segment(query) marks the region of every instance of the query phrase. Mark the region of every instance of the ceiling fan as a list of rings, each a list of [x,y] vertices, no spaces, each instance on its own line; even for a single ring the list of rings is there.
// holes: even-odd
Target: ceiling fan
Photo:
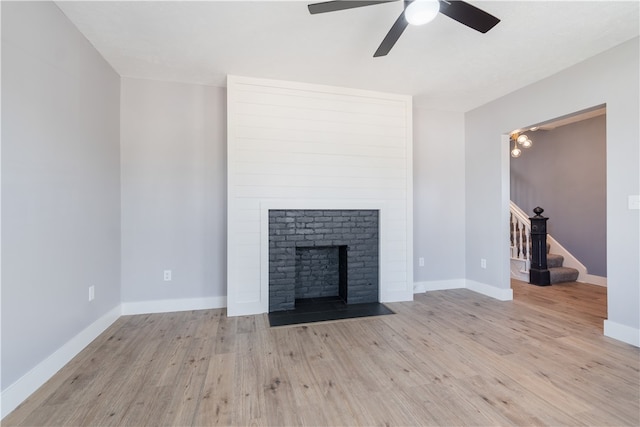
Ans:
[[[387,34],[373,56],[378,57],[387,55],[395,44],[405,29],[409,24],[420,25],[434,19],[438,12],[484,34],[499,23],[500,19],[468,3],[458,0],[404,0],[404,9]],[[313,14],[331,12],[391,2],[396,0],[340,0],[308,4],[309,12]]]

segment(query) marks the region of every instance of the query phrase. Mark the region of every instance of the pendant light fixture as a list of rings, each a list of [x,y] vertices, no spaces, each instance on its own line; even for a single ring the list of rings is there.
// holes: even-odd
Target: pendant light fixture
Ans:
[[[522,151],[517,145],[516,140],[514,140],[514,146],[512,150],[511,151],[511,156],[515,158],[520,157],[521,153],[522,155]]]
[[[510,140],[513,141],[513,148],[511,151],[511,156],[515,158],[520,157],[522,151],[519,147],[520,144],[524,148],[529,148],[532,146],[532,142],[530,138],[526,135],[518,132],[512,132],[510,135]]]

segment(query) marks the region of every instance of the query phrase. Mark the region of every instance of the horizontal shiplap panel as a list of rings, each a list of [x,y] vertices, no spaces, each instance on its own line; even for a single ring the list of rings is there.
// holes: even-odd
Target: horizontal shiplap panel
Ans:
[[[320,132],[335,133],[340,132],[344,134],[367,135],[374,137],[378,135],[387,136],[394,136],[401,137],[406,135],[406,127],[401,127],[383,126],[373,123],[341,123],[322,121],[310,119],[302,119],[278,117],[267,117],[244,114],[240,112],[237,115],[235,123],[235,129],[239,129],[245,127],[250,128],[306,130],[310,132]]]
[[[325,188],[336,188],[369,189],[373,188],[378,189],[391,189],[404,190],[406,187],[406,181],[401,178],[359,177],[350,177],[310,175],[301,174],[297,175],[290,174],[282,175],[269,174],[265,175],[257,174],[245,174],[236,176],[233,185],[247,187],[251,186],[260,187],[306,187],[310,189]]]
[[[406,260],[394,260],[396,261],[387,260],[386,266],[386,270],[389,274],[393,274],[400,273],[406,274],[407,267],[407,263]],[[402,276],[405,277],[407,276]]]
[[[236,197],[241,198],[256,198],[267,199],[272,198],[279,199],[288,198],[311,199],[326,199],[330,198],[343,200],[356,199],[364,199],[369,200],[378,198],[398,202],[406,199],[406,190],[389,189],[353,188],[336,187],[332,188],[324,187],[320,188],[298,187],[247,187],[237,186],[233,188]]]
[[[303,175],[312,176],[328,176],[349,178],[350,177],[374,177],[382,179],[401,179],[406,181],[406,170],[395,168],[365,167],[355,167],[352,165],[334,165],[302,164],[287,164],[277,163],[271,164],[263,162],[245,162],[234,164],[234,168],[238,172],[238,176],[246,174],[251,175],[281,175],[284,167],[287,169],[287,173],[291,176],[299,176]]]
[[[399,252],[401,251],[406,252],[407,248],[406,245],[406,241],[394,241],[387,240],[386,245],[384,249],[385,253]]]
[[[245,222],[254,222],[259,219],[260,210],[252,210],[244,209],[235,209],[233,217],[234,222],[238,223]],[[242,230],[245,232],[247,230]]]
[[[236,258],[239,269],[236,272],[236,277],[239,281],[244,282],[251,282],[260,275],[260,261],[259,257],[254,256],[255,253],[251,251],[243,251],[247,247],[243,247],[242,250],[239,250]]]
[[[404,278],[395,277],[385,282],[385,290],[388,292],[402,291],[407,289],[410,285],[412,287],[413,285],[407,283],[406,274]]]
[[[322,132],[309,132],[305,129],[241,127],[235,129],[235,141],[230,141],[234,147],[247,143],[243,140],[262,140],[266,145],[269,141],[282,142],[299,142],[303,143],[307,142],[324,143],[371,147],[377,146],[386,147],[398,147],[402,148],[406,147],[406,138],[403,136],[390,136],[376,135],[374,139],[369,135],[364,135],[340,132],[330,132],[326,129]]]
[[[244,221],[236,219],[235,214],[233,218],[229,220],[237,227],[232,231],[239,233],[243,232],[244,233],[258,233],[260,230],[260,226],[259,217],[255,218],[255,220],[244,220]]]
[[[254,273],[254,270],[248,270],[246,277],[235,279],[233,284],[235,288],[234,291],[234,299],[233,303],[253,303],[260,300],[261,292],[261,283],[259,275]]]
[[[230,164],[235,165],[242,162],[253,163],[262,162],[280,168],[285,168],[289,165],[312,165],[345,166],[377,168],[387,168],[399,170],[405,170],[407,160],[403,158],[387,158],[379,156],[370,156],[365,153],[359,156],[355,155],[349,156],[342,154],[318,154],[312,155],[301,153],[273,152],[260,152],[249,150],[236,150]]]
[[[399,250],[390,252],[386,257],[386,261],[393,262],[406,262],[407,254],[407,253],[406,249],[402,250]]]
[[[241,279],[260,279],[260,246],[252,245],[247,245],[238,248],[238,256],[237,261],[241,271],[239,273],[237,277]]]
[[[259,232],[236,232],[233,237],[239,248],[245,245],[259,245],[260,241],[260,237],[261,237]]]
[[[305,105],[298,105],[284,106],[269,104],[243,103],[238,103],[236,106],[238,113],[244,115],[257,116],[275,119],[296,120],[302,119],[329,123],[348,124],[373,124],[388,127],[405,127],[406,123],[406,118],[404,115],[392,116],[377,114],[371,114],[361,111],[355,111],[351,112],[328,109],[321,109]]]
[[[404,228],[395,228],[391,227],[385,223],[385,232],[384,230],[386,240],[390,242],[397,241],[406,241],[406,222]]]
[[[242,211],[248,211],[252,210],[256,212],[256,216],[260,212],[261,204],[260,200],[254,199],[241,199],[233,198],[232,203],[233,201],[233,212],[235,218],[235,212]]]
[[[404,233],[406,232],[406,216],[404,211],[401,211],[402,215],[399,219],[393,218],[387,218],[387,225],[389,229],[392,233],[396,234],[401,231]]]
[[[235,150],[246,150],[253,151],[257,153],[264,152],[291,153],[309,154],[314,155],[318,154],[323,155],[346,155],[351,156],[362,155],[363,150],[363,146],[346,144],[334,143],[286,141],[251,139],[239,139]],[[384,157],[389,158],[406,158],[406,147],[388,147],[374,146],[366,148],[368,156]]]
[[[326,110],[339,111],[347,113],[358,112],[375,115],[386,116],[401,116],[405,114],[406,100],[398,98],[394,99],[384,98],[377,96],[354,96],[350,94],[331,92],[323,92],[311,90],[301,90],[289,88],[279,88],[260,86],[246,86],[238,85],[233,102],[237,105],[249,103],[283,106],[302,106],[319,110]]]

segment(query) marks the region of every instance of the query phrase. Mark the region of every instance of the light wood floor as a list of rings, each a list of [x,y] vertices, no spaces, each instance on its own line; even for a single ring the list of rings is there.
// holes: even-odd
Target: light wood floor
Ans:
[[[164,425],[383,425],[640,425],[640,349],[602,336],[602,324],[606,309],[606,289],[574,283],[541,288],[514,281],[514,301],[500,302],[467,290],[449,290],[417,295],[414,302],[387,304],[398,314],[379,317],[282,328],[269,328],[265,315],[227,319],[224,309],[122,317],[21,406],[3,420],[2,425],[90,426],[95,425],[159,426]]]

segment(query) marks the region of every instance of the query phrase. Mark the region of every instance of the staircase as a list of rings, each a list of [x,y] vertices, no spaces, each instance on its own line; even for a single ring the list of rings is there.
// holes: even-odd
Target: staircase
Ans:
[[[549,253],[550,244],[547,244],[547,266],[550,273],[550,284],[566,282],[576,282],[579,276],[579,272],[577,269],[563,266],[564,258],[562,255]]]
[[[529,282],[529,275],[531,243],[530,236],[530,224],[529,217],[511,201],[510,212],[511,262],[511,277],[517,279]],[[576,268],[564,266],[565,256],[561,254],[550,253],[552,246],[558,248],[560,252],[568,254],[564,248],[555,241],[549,234],[547,237],[547,267],[550,273],[550,280],[551,284],[566,282],[573,282],[577,281],[580,275],[580,271]],[[586,268],[583,267],[586,274]]]

